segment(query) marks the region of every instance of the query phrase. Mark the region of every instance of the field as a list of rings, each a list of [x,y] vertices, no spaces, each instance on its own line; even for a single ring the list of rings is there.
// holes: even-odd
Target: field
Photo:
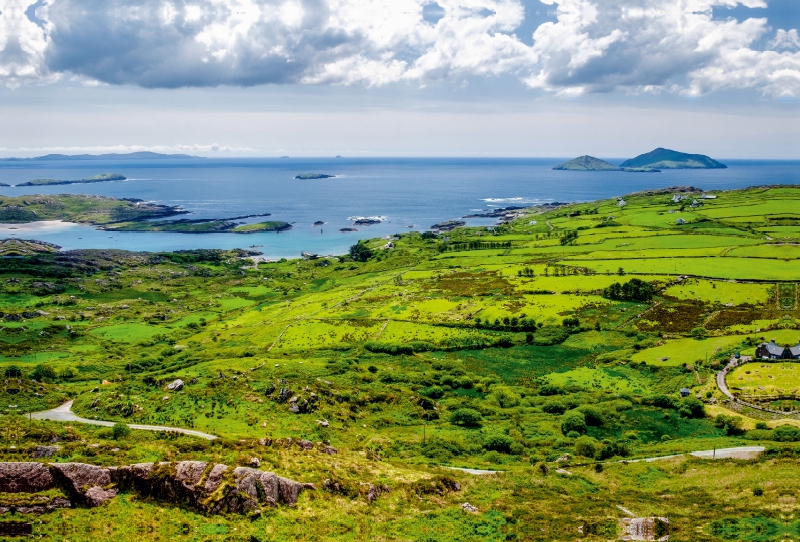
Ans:
[[[24,454],[56,437],[65,445],[55,460],[117,465],[143,461],[198,459],[245,466],[256,456],[268,470],[316,485],[317,491],[304,493],[297,507],[266,510],[253,520],[233,515],[201,516],[189,510],[124,494],[99,509],[76,508],[47,514],[37,533],[79,539],[113,535],[132,540],[185,535],[197,540],[574,540],[579,527],[590,540],[617,539],[618,504],[641,514],[669,516],[678,529],[673,540],[777,540],[797,525],[779,521],[776,510],[794,513],[788,497],[800,451],[797,419],[732,405],[716,386],[716,374],[734,354],[751,355],[762,340],[795,345],[800,337],[799,252],[787,242],[800,228],[799,189],[758,188],[722,193],[691,208],[699,193],[675,203],[670,190],[625,196],[625,207],[613,200],[520,210],[515,220],[489,228],[459,228],[445,234],[404,232],[385,250],[386,239],[368,240],[343,257],[254,263],[244,251],[201,250],[151,254],[108,250],[65,252],[42,250],[0,260],[0,367],[8,384],[0,389],[0,402],[9,406],[0,424],[27,423],[18,447]],[[109,428],[29,420],[17,415],[57,406],[69,398],[79,416],[117,422],[192,428],[220,436],[217,440],[136,431],[116,438]],[[730,387],[755,394],[800,389],[800,365],[752,363],[728,376]],[[684,458],[657,464],[620,461],[756,443],[768,447],[763,458],[739,465]],[[289,437],[337,447],[336,456],[264,443]],[[440,477],[461,484],[461,491],[424,489]],[[500,470],[500,474],[479,477],[449,467]],[[389,487],[375,500],[365,498],[369,484]],[[476,515],[460,509],[464,501],[478,507]],[[166,389],[177,378],[185,383],[181,390]],[[762,523],[772,530],[759,539]]]

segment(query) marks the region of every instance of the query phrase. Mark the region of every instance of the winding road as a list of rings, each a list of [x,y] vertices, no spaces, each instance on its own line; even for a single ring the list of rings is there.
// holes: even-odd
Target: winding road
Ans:
[[[87,419],[78,416],[71,411],[73,399],[55,408],[50,410],[30,414],[31,419],[83,423],[108,427],[112,427],[118,422]],[[175,432],[204,439],[211,440],[218,438],[217,436],[190,429],[162,426],[131,424],[127,424],[131,429],[153,431],[164,431]]]

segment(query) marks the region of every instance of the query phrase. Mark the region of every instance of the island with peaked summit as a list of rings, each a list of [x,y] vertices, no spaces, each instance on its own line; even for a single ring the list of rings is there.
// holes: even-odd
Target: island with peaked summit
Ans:
[[[726,168],[727,166],[705,155],[684,153],[664,148],[659,148],[625,161],[618,166],[606,161],[587,155],[581,156],[558,165],[552,169],[556,170],[583,171],[610,171],[633,172],[658,172],[664,169],[717,169]]]

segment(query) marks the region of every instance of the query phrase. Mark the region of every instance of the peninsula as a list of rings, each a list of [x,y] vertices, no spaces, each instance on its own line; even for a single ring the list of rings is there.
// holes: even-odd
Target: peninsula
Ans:
[[[103,225],[117,222],[145,220],[172,216],[187,213],[177,207],[151,203],[136,199],[122,199],[82,194],[60,194],[56,195],[27,195],[16,197],[3,197],[0,203],[0,223],[27,223],[41,221],[58,220],[95,225]]]
[[[37,186],[58,185],[81,184],[116,181],[120,181],[128,179],[124,175],[112,173],[106,173],[82,179],[74,180],[62,180],[42,178],[18,184],[15,186]]]

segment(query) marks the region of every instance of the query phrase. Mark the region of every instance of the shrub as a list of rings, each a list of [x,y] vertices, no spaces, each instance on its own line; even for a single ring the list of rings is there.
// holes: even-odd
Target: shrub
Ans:
[[[762,497],[764,492],[763,489],[759,487],[755,487],[753,490],[753,495],[757,497]]]
[[[767,430],[769,429],[768,425],[764,422],[757,422],[755,426],[755,429],[760,430]]]
[[[118,440],[127,437],[130,433],[130,429],[126,423],[118,422],[113,425],[112,430],[113,436],[115,440]]]
[[[42,382],[55,380],[57,376],[55,370],[51,366],[44,364],[38,364],[31,373],[30,376],[31,379]]]
[[[714,423],[715,427],[723,429],[728,436],[735,436],[743,433],[742,426],[742,419],[736,416],[719,415],[714,418]]]
[[[575,440],[574,450],[577,455],[589,458],[594,458],[597,453],[597,448],[595,439],[587,436],[581,436]]]
[[[561,421],[561,429],[563,434],[566,435],[573,431],[579,434],[585,434],[587,429],[586,424],[586,419],[583,413],[577,410],[573,410],[563,414]]]
[[[562,324],[564,327],[573,328],[577,328],[580,324],[580,320],[576,317],[568,317],[563,319]]]
[[[696,327],[692,329],[690,333],[693,338],[698,339],[703,339],[707,337],[707,332],[705,328],[701,327]]]
[[[788,425],[783,425],[778,427],[772,432],[774,440],[781,442],[795,442],[800,441],[800,430],[796,427]]]
[[[552,400],[543,404],[542,409],[545,413],[554,414],[563,414],[567,409],[565,405],[560,401],[556,400]]]
[[[515,442],[512,438],[506,435],[494,434],[486,437],[483,444],[484,449],[491,451],[495,451],[506,454],[510,453]]]
[[[546,396],[558,395],[562,394],[563,390],[559,387],[551,384],[545,384],[540,387],[538,391],[539,395]]]
[[[470,389],[473,387],[473,383],[472,379],[466,376],[463,376],[457,380],[457,387],[465,389]]]
[[[705,411],[704,404],[696,398],[692,397],[688,397],[679,401],[678,410],[682,417],[689,418],[705,418]]]
[[[601,411],[595,407],[590,405],[583,405],[577,408],[584,416],[586,425],[593,426],[602,426],[604,423],[604,417]]]
[[[479,426],[483,419],[481,413],[474,409],[470,408],[460,408],[453,412],[450,417],[450,424],[472,427]]]
[[[498,386],[493,390],[492,396],[502,408],[507,408],[517,406],[520,404],[521,397],[510,388],[503,386]]]
[[[444,391],[441,387],[437,386],[431,386],[424,391],[424,395],[425,395],[433,399],[439,399],[444,395]]]

